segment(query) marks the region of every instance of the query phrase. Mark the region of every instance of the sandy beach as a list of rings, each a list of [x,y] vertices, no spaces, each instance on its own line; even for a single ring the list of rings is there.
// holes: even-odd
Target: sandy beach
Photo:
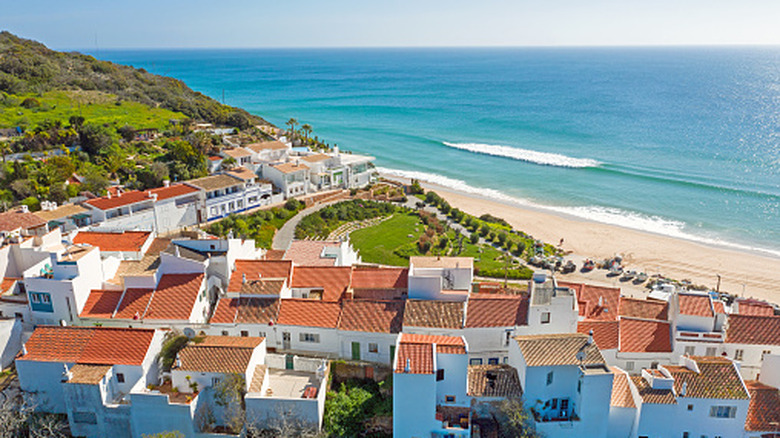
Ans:
[[[720,290],[741,296],[763,299],[775,303],[780,303],[780,259],[762,255],[703,244],[580,219],[542,210],[507,204],[462,193],[438,185],[422,182],[423,186],[438,193],[453,206],[475,216],[488,213],[506,220],[514,227],[546,242],[555,244],[564,239],[562,248],[576,258],[583,257],[599,260],[618,255],[622,255],[625,268],[646,272],[651,275],[659,273],[665,276],[679,280],[687,279],[696,284],[705,285],[714,289],[717,283],[717,274],[721,276]],[[644,294],[643,289],[606,276],[606,271],[598,269],[586,274],[578,272],[561,277],[569,281],[582,281],[594,284],[620,286],[626,295],[639,296]]]

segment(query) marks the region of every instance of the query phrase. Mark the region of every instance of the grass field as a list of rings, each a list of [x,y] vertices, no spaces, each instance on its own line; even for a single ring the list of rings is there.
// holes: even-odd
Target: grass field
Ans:
[[[71,116],[83,116],[89,123],[102,124],[111,124],[117,127],[129,125],[137,129],[154,128],[161,130],[167,127],[170,119],[183,119],[187,117],[181,113],[159,108],[152,108],[140,103],[123,100],[118,102],[117,96],[96,91],[53,91],[38,95],[31,94],[22,96],[6,95],[0,97],[0,128],[25,127],[33,127],[46,120],[54,121],[59,120],[66,124]],[[39,106],[31,108],[21,107],[22,102],[28,98],[32,98],[38,101]]]
[[[350,240],[353,246],[359,250],[363,261],[369,263],[378,263],[399,266],[408,266],[408,260],[393,253],[397,248],[415,242],[419,237],[423,230],[419,217],[415,214],[397,213],[392,217],[375,226],[354,231],[350,235]]]

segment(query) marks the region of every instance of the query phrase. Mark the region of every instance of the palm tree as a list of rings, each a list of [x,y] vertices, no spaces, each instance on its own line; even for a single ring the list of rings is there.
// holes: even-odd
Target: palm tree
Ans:
[[[304,136],[307,144],[309,143],[309,135],[311,134],[312,130],[312,129],[311,125],[307,124],[303,124],[300,129],[304,132]]]
[[[290,139],[291,143],[294,139],[295,127],[299,124],[296,118],[290,118],[286,123],[286,125],[290,126],[290,130],[289,131],[290,135]]]
[[[0,142],[0,154],[2,154],[3,162],[5,165],[6,161],[6,155],[11,151],[11,147],[10,143],[6,142]]]

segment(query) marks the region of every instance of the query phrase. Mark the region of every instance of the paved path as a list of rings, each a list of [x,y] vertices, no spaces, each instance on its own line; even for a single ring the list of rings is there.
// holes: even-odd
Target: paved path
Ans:
[[[343,201],[343,199],[339,199],[337,200],[318,204],[304,209],[299,212],[292,218],[285,223],[275,234],[272,245],[272,249],[277,250],[286,250],[289,248],[294,236],[295,230],[299,222],[305,217],[329,205]]]

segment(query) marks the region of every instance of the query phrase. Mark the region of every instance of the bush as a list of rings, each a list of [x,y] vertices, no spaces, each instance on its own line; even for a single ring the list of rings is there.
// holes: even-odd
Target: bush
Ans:
[[[296,238],[301,239],[308,237],[326,237],[334,230],[344,223],[355,221],[360,221],[373,218],[388,216],[396,212],[398,208],[394,204],[365,200],[349,200],[325,207],[317,212],[304,217],[298,225],[295,232]]]
[[[477,244],[479,241],[479,235],[476,233],[472,233],[470,237],[470,242],[473,244]]]
[[[30,196],[32,197],[28,197],[21,201],[21,204],[24,205],[28,207],[29,211],[36,211],[40,210],[40,201],[38,198],[34,197]]]
[[[40,103],[37,99],[33,98],[26,98],[21,104],[22,107],[28,109],[36,108],[40,107]]]
[[[478,274],[479,276],[495,278],[504,278],[506,272],[506,277],[510,279],[521,279],[526,280],[532,278],[533,272],[532,270],[524,266],[510,269],[507,271],[501,268],[491,269],[479,269]]]
[[[292,211],[297,211],[301,208],[303,207],[303,203],[296,199],[292,198],[291,198],[284,204],[284,208],[287,210]]]
[[[189,340],[185,335],[178,335],[171,333],[164,342],[160,352],[160,356],[162,361],[162,367],[164,371],[170,370],[179,351],[186,346]]]

